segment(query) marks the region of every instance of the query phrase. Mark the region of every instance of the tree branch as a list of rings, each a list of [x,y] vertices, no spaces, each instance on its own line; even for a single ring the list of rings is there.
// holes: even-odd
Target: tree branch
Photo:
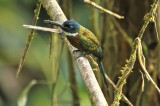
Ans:
[[[34,31],[36,30],[32,29],[29,34],[28,37],[26,45],[22,56],[20,61],[18,69],[16,75],[17,78],[23,66],[25,59],[27,53],[30,45],[31,45],[31,40],[32,40],[34,36]],[[38,2],[37,7],[35,10],[35,15],[33,21],[33,25],[36,25],[39,18],[38,19],[41,7],[41,4],[39,3]]]
[[[95,8],[100,10],[101,11],[109,14],[119,19],[124,19],[124,16],[122,16],[118,14],[104,8],[93,2],[89,0],[84,0],[85,3],[92,6],[92,7],[96,7]]]
[[[151,82],[154,86],[160,95],[160,89],[159,88],[152,78],[149,74],[145,66],[145,58],[143,54],[142,48],[141,41],[142,40],[138,39],[138,58],[141,66],[146,75],[147,79],[151,81]]]
[[[63,32],[59,29],[56,29],[43,27],[30,25],[23,25],[24,28],[28,28],[38,30],[49,32],[59,33]]]
[[[108,106],[108,105],[100,88],[94,74],[87,58],[83,57],[79,57],[81,58],[76,59],[77,64],[80,70],[79,70],[83,79],[88,90],[90,94],[91,99],[94,105],[99,106],[99,105],[104,106]],[[56,0],[39,0],[43,5],[46,10],[50,16],[52,20],[57,20],[55,21],[63,22],[67,20],[61,9],[58,4]],[[76,58],[78,54],[79,55],[81,55],[77,53],[73,54],[73,52],[75,49],[74,47],[70,45],[69,41],[65,38],[64,37],[65,42],[68,46],[68,47],[74,58]]]

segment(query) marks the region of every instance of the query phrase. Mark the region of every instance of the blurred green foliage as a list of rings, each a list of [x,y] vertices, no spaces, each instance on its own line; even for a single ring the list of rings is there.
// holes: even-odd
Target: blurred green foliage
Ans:
[[[51,73],[53,60],[48,58],[49,54],[49,33],[37,31],[36,32],[34,39],[33,39],[27,55],[25,61],[22,71],[17,79],[15,78],[15,74],[17,70],[19,62],[23,52],[28,34],[30,30],[22,27],[23,24],[32,24],[34,14],[34,10],[36,7],[36,0],[0,0],[0,30],[0,76],[6,76],[0,78],[0,88],[2,95],[0,92],[0,105],[7,105],[16,106],[18,98],[24,89],[30,82],[33,79],[41,80],[45,80],[46,83],[51,81],[53,77]],[[66,55],[67,49],[65,48],[62,55],[62,59],[60,63],[60,70],[58,80],[56,84],[55,92],[56,92],[54,96],[57,100],[53,102],[59,102],[56,104],[62,105],[67,104],[67,106],[71,106],[71,91],[69,86],[68,76],[68,72],[67,53]],[[48,85],[40,84],[36,84],[38,85],[33,86],[28,94],[28,99],[27,106],[51,106],[51,92]],[[81,101],[83,105],[90,104],[90,101],[82,80],[80,76],[78,70],[76,75],[78,80],[80,90],[79,94]],[[85,25],[90,26],[86,23],[89,18],[86,18],[86,20],[83,20],[78,13],[79,13],[89,7],[84,6],[82,2],[78,1],[73,7],[76,11],[73,11],[73,18],[78,21],[80,21]],[[41,11],[37,25],[46,26],[43,22],[44,19],[48,19],[49,17],[43,7]],[[83,8],[81,7],[86,7],[81,10],[78,8]],[[12,92],[8,90],[11,90],[8,88],[12,88]],[[87,14],[88,10],[84,13]],[[51,51],[54,53],[57,51]]]

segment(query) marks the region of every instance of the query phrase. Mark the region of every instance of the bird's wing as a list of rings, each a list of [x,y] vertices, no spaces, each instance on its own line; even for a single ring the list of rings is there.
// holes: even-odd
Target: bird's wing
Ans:
[[[90,51],[94,51],[98,49],[96,48],[99,48],[100,45],[99,42],[97,38],[93,33],[88,31],[89,32],[85,31],[82,35],[81,38],[81,42],[80,43],[83,49],[90,52]]]

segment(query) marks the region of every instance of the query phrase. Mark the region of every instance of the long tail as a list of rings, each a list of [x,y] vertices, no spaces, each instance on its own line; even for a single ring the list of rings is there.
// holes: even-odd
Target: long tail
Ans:
[[[109,97],[108,85],[107,80],[105,74],[105,72],[103,64],[101,60],[98,60],[98,64],[100,68],[100,70],[102,74],[104,81],[105,84],[107,88],[107,93]]]

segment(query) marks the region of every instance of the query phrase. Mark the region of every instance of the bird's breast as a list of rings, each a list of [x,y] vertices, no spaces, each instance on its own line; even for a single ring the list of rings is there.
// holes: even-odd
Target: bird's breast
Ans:
[[[73,46],[80,50],[82,49],[80,43],[81,37],[77,35],[77,36],[72,37],[74,36],[66,36],[69,41],[71,44]]]

